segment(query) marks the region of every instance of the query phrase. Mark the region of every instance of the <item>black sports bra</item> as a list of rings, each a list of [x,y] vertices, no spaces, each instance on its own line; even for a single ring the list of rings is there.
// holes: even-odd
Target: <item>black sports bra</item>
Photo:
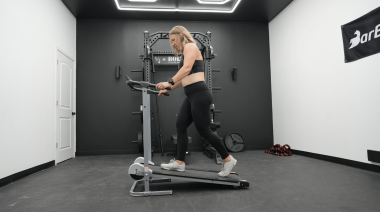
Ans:
[[[187,75],[190,75],[194,73],[203,72],[204,72],[204,61],[202,60],[195,60],[195,61],[191,70],[189,74]],[[179,69],[183,66],[184,62],[184,57],[183,54],[179,63],[178,69]]]

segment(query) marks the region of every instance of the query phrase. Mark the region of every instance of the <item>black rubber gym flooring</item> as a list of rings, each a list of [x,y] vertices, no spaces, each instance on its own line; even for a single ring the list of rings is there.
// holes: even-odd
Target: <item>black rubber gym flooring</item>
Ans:
[[[87,211],[91,212],[100,211],[128,211],[141,212],[145,211],[164,212],[205,211],[210,212],[234,211],[238,212],[249,211],[343,211],[347,212],[352,211],[380,211],[380,174],[372,172],[319,160],[296,155],[288,157],[280,157],[267,154],[262,151],[246,151],[232,155],[239,161],[234,170],[251,184],[248,189],[233,190],[231,186],[217,185],[173,180],[167,183],[151,184],[151,190],[173,190],[173,195],[165,196],[139,197],[130,197],[129,192],[134,180],[128,175],[128,168],[138,155],[101,156],[79,157],[67,161],[6,186],[0,188],[0,211]],[[215,163],[200,152],[194,152],[188,159],[190,163],[189,168],[208,169],[221,169]],[[168,162],[171,157],[161,157],[157,152],[152,160],[157,163]],[[138,188],[143,189],[141,184]]]

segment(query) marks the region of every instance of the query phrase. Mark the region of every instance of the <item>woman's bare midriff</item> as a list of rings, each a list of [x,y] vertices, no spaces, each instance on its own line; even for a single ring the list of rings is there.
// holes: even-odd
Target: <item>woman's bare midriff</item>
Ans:
[[[182,86],[184,87],[188,85],[192,84],[196,82],[203,81],[205,81],[204,72],[200,72],[196,73],[189,75],[182,79]]]
[[[188,85],[192,84],[196,82],[203,81],[205,81],[204,72],[200,72],[196,73],[189,75],[182,79],[182,86],[184,87]],[[198,54],[196,58],[196,60],[203,60],[203,58],[201,52],[198,52]],[[197,44],[192,44],[195,45]]]

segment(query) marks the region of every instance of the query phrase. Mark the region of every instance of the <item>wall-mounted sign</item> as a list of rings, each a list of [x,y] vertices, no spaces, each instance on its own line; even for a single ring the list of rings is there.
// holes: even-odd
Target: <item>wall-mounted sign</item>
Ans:
[[[342,32],[344,47],[345,59],[345,63],[354,61],[380,52],[380,7],[376,9],[357,19],[342,26]]]
[[[180,61],[181,57],[179,55],[178,57],[174,55],[164,55],[160,54],[162,55],[153,55],[153,64],[156,65],[178,65]]]

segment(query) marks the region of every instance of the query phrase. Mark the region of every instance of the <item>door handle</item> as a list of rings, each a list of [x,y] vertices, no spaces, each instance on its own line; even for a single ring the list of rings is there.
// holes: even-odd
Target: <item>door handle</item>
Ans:
[[[76,115],[76,112],[72,112],[72,115]]]

